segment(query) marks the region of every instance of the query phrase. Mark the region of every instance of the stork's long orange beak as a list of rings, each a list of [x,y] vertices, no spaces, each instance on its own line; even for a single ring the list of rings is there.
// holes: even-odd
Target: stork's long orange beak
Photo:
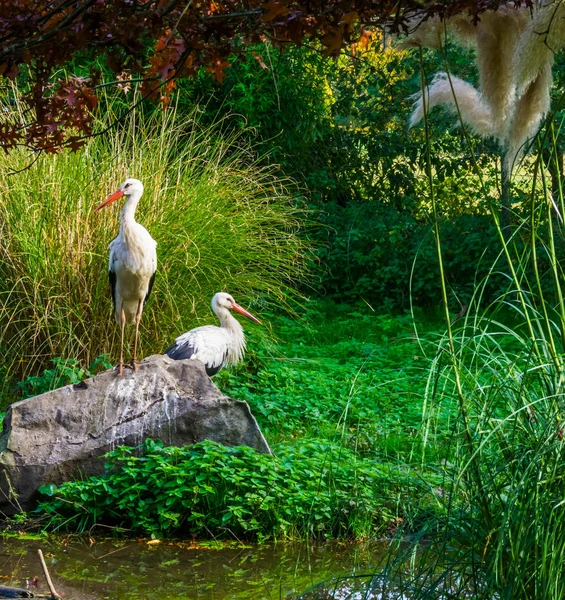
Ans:
[[[254,322],[258,324],[262,324],[260,320],[255,317],[238,304],[234,302],[232,307],[235,311],[249,319]]]
[[[119,190],[109,196],[93,210],[95,212],[110,204],[125,195],[123,191]]]

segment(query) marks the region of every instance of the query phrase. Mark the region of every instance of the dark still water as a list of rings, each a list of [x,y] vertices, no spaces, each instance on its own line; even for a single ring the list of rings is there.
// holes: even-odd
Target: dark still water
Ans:
[[[91,545],[84,539],[49,538],[36,541],[23,538],[0,539],[0,585],[27,587],[36,594],[48,592],[37,553],[38,547],[42,550],[56,590],[67,600],[137,599],[158,600],[200,599],[207,600],[275,600],[292,598],[318,583],[331,578],[372,572],[386,548],[384,544],[324,543],[293,543],[257,546],[245,548],[210,546],[193,542],[179,543],[165,542],[97,540]],[[38,580],[37,587],[32,583],[36,576]]]

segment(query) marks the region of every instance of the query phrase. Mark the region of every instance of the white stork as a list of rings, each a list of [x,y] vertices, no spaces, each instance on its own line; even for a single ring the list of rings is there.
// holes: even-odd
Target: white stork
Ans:
[[[171,358],[178,360],[189,358],[200,360],[204,365],[208,376],[212,376],[219,372],[226,364],[235,364],[242,359],[245,351],[246,342],[242,326],[231,314],[229,310],[234,310],[256,323],[261,324],[259,320],[235,302],[232,296],[226,293],[221,292],[215,294],[212,300],[212,309],[220,321],[221,326],[208,325],[196,328],[179,336],[171,346],[166,350],[166,354]]]
[[[136,326],[132,365],[133,370],[137,371],[136,355],[140,321],[144,305],[150,295],[155,277],[157,262],[156,248],[157,244],[145,228],[135,221],[135,211],[144,190],[143,184],[139,180],[130,178],[123,183],[119,190],[112,194],[94,209],[97,211],[124,196],[128,198],[121,212],[119,235],[110,243],[109,268],[109,278],[116,321],[121,324],[121,344],[119,368],[119,375],[123,374],[123,353],[125,322],[135,322]]]

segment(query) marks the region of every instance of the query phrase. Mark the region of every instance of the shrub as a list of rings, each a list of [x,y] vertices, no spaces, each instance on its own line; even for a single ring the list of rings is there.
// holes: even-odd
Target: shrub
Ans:
[[[146,440],[141,457],[136,455],[135,449],[122,447],[108,454],[105,475],[84,481],[67,482],[59,487],[45,486],[41,490],[53,497],[41,504],[40,509],[51,516],[50,528],[67,528],[74,531],[86,529],[96,523],[125,527],[139,533],[158,535],[188,535],[257,538],[304,536],[324,537],[350,535],[363,535],[386,526],[394,514],[395,506],[391,491],[407,476],[393,467],[358,458],[350,451],[325,441],[313,440],[298,446],[282,449],[279,456],[260,454],[247,447],[229,448],[207,440],[181,449]]]
[[[329,267],[321,284],[327,292],[349,301],[359,298],[367,300],[372,307],[383,305],[395,310],[408,308],[411,304],[429,309],[437,307],[441,292],[441,281],[437,275],[439,269],[432,229],[426,222],[417,219],[406,211],[398,212],[394,207],[373,202],[363,202],[325,212],[328,241],[317,250],[321,261]],[[477,289],[481,289],[483,306],[505,294],[509,288],[510,275],[507,263],[501,251],[497,230],[489,216],[464,214],[440,221],[440,232],[443,254],[443,263],[450,307],[456,313],[469,303]],[[529,230],[525,227],[515,235],[512,243],[516,257],[523,257],[515,262],[526,281],[535,282],[533,265],[528,259]],[[541,273],[547,272],[550,264],[544,244],[537,240],[538,266]],[[544,294],[555,294],[552,277],[544,277],[541,282]],[[563,252],[563,239],[558,239],[555,244],[559,251]]]

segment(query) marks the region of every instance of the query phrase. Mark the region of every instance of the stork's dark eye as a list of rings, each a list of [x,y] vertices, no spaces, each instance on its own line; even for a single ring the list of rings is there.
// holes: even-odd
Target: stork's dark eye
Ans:
[[[131,185],[131,183],[127,183],[124,187],[124,189],[126,189],[130,187]]]

